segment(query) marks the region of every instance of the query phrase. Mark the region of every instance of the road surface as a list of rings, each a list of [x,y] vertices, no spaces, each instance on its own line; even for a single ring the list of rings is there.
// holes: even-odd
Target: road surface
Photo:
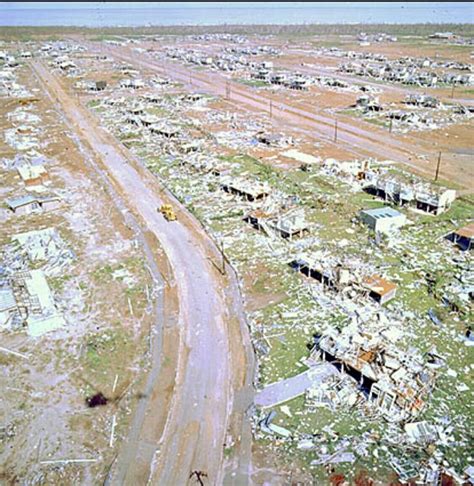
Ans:
[[[179,334],[178,364],[174,392],[163,433],[157,442],[149,469],[148,479],[152,484],[183,485],[191,483],[190,475],[193,470],[206,471],[208,484],[221,484],[223,477],[222,463],[228,419],[232,409],[233,393],[233,374],[238,363],[231,361],[232,347],[229,342],[228,329],[230,318],[223,289],[226,285],[211,263],[205,234],[196,230],[197,225],[183,224],[188,215],[178,213],[179,222],[166,222],[157,209],[164,200],[152,175],[136,166],[132,156],[107,132],[99,127],[94,117],[75,99],[68,94],[59,81],[41,62],[37,61],[30,64],[44,88],[73,127],[76,135],[90,148],[131,209],[138,217],[147,230],[156,235],[172,267],[179,303],[179,312],[176,324]],[[142,484],[144,471],[140,470],[141,459],[136,444],[125,444],[111,472],[110,484]],[[149,431],[138,430],[138,444],[143,433],[149,435]],[[146,399],[153,400],[153,395]]]

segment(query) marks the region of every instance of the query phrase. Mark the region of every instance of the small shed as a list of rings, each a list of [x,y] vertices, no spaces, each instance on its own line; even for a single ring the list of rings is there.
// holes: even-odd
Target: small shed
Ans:
[[[376,232],[387,233],[397,229],[404,225],[406,222],[406,216],[390,207],[384,207],[380,208],[367,210],[362,210],[359,214],[360,220]]]
[[[386,280],[378,275],[371,275],[373,276],[366,277],[363,282],[364,286],[368,288],[370,297],[377,302],[381,304],[384,304],[394,298],[396,294],[397,286],[393,283]]]
[[[462,251],[466,251],[470,250],[474,247],[473,243],[474,237],[474,221],[468,225],[458,229],[451,233],[450,238]]]
[[[33,212],[41,209],[40,205],[37,198],[31,195],[27,194],[27,195],[16,198],[7,199],[5,202],[8,208],[14,213],[20,215],[29,214]]]
[[[96,91],[102,91],[106,89],[107,83],[105,80],[101,80],[99,81],[95,81],[93,85],[93,90]]]
[[[49,180],[49,176],[47,170],[42,166],[35,166],[23,165],[18,168],[19,174],[26,186],[30,186],[39,185],[43,184]]]

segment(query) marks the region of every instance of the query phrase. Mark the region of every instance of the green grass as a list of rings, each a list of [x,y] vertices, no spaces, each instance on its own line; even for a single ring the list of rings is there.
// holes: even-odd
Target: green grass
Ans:
[[[101,100],[97,99],[94,99],[87,102],[87,107],[92,108],[96,108],[100,106],[101,104]]]
[[[128,367],[137,351],[135,341],[129,332],[119,325],[112,329],[87,337],[85,342],[84,372],[87,382],[97,391],[103,391],[106,395],[113,382],[113,377],[117,374],[124,378],[129,372]]]
[[[64,288],[65,283],[71,279],[73,275],[62,275],[64,276],[56,277],[51,277],[48,279],[48,283],[51,289],[58,292],[62,292]]]
[[[247,79],[240,78],[236,79],[236,81],[242,84],[252,87],[256,87],[256,88],[269,86],[269,83],[262,80],[252,79]]]

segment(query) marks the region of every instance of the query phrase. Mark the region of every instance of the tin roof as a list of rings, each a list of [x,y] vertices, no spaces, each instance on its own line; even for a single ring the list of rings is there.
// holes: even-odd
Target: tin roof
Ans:
[[[464,227],[460,228],[455,231],[455,234],[462,237],[470,238],[470,239],[474,238],[474,222],[473,222],[468,225]]]
[[[31,195],[28,194],[26,195],[15,198],[8,199],[5,201],[8,206],[14,210],[20,207],[25,205],[34,203],[38,201],[39,200],[35,197]]]
[[[398,217],[403,215],[399,212],[390,207],[381,207],[383,208],[379,208],[367,210],[363,210],[360,212],[368,215],[376,219]]]
[[[11,288],[1,288],[0,291],[0,311],[8,310],[16,307],[16,301],[13,292]]]
[[[380,276],[375,274],[365,278],[363,282],[366,286],[370,288],[371,291],[383,296],[397,288],[397,285],[384,279]]]

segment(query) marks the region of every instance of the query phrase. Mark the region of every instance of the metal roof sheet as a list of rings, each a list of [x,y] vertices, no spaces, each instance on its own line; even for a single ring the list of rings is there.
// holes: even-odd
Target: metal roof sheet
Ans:
[[[1,288],[0,291],[0,311],[11,309],[16,307],[16,301],[13,292],[11,288]]]

